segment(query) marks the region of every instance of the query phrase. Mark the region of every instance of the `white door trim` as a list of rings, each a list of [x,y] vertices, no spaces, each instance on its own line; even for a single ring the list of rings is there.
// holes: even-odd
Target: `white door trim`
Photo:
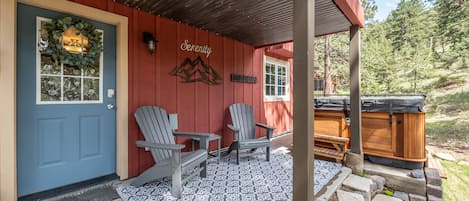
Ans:
[[[122,180],[128,178],[128,21],[127,17],[122,16],[101,10],[65,0],[0,0],[0,7],[0,48],[0,126],[1,130],[0,139],[0,200],[10,201],[11,200],[17,200],[17,182],[16,149],[16,11],[17,3],[22,3],[72,15],[82,17],[116,26],[116,72],[117,92],[116,137],[116,172]]]

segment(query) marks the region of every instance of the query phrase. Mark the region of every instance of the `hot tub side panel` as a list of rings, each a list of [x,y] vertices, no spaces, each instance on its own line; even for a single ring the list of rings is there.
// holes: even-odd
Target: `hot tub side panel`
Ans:
[[[391,114],[391,120],[388,112],[362,112],[362,137],[363,149],[365,154],[394,159],[416,162],[422,162],[426,160],[425,153],[425,112],[411,113],[397,113]],[[350,129],[346,124],[344,112],[335,110],[325,110],[315,109],[315,121],[314,130],[316,134],[320,134],[350,138]]]

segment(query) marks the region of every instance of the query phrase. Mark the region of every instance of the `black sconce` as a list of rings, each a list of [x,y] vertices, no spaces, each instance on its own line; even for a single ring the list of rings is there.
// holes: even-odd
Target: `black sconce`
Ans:
[[[152,33],[148,32],[143,32],[143,39],[144,43],[146,43],[151,54],[153,54],[156,48],[156,44],[158,41]]]

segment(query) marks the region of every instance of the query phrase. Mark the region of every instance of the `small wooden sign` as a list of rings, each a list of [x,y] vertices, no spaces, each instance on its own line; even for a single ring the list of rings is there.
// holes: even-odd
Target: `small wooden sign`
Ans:
[[[242,75],[236,74],[231,74],[231,81],[233,82],[250,83],[257,83],[257,77],[253,76]]]

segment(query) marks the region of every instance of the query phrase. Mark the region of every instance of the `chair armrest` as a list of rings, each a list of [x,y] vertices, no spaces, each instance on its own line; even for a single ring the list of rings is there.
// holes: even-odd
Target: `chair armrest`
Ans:
[[[235,140],[236,142],[239,138],[239,129],[235,127],[231,124],[227,124],[227,127],[231,130],[232,130],[235,136]]]
[[[239,129],[235,128],[233,125],[229,124],[227,124],[227,127],[234,132],[239,132]]]
[[[204,133],[186,132],[173,132],[173,135],[179,137],[184,137],[199,138],[200,140],[200,148],[204,149],[208,149],[208,148],[210,133]]]
[[[187,132],[173,132],[173,135],[179,137],[183,137],[200,138],[201,140],[205,140],[203,139],[206,138],[208,139],[210,134],[212,133],[203,133]]]
[[[262,128],[274,130],[276,128],[267,125],[265,124],[260,123],[256,123],[256,126],[262,127]]]
[[[276,128],[260,123],[256,123],[256,126],[258,126],[262,128],[265,128],[267,131],[267,139],[271,139],[273,134],[273,130]]]
[[[136,145],[139,147],[144,147],[154,149],[158,149],[175,150],[181,150],[186,147],[184,146],[186,145],[176,144],[161,144],[144,141],[136,141]]]

